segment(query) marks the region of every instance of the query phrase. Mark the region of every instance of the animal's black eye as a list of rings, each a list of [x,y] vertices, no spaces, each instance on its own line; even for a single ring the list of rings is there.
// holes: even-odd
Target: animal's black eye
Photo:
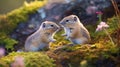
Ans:
[[[69,22],[69,20],[66,20],[66,22]]]
[[[44,22],[42,27],[44,28],[46,25]]]
[[[74,17],[74,21],[77,21],[77,17]]]
[[[52,28],[54,25],[51,25]]]

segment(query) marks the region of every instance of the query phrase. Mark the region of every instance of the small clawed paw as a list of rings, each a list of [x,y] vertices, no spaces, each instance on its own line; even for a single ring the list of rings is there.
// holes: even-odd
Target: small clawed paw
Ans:
[[[69,37],[64,38],[67,40],[69,40]]]
[[[62,36],[67,36],[67,34],[62,34]]]
[[[55,42],[56,40],[57,39],[52,39],[51,42]]]

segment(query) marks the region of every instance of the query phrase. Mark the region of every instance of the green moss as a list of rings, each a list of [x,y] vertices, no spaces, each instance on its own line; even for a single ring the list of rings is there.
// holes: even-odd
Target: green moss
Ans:
[[[101,43],[96,43],[91,45],[85,44],[87,45],[80,45],[72,46],[68,46],[64,48],[62,48],[60,49],[55,51],[55,55],[56,53],[59,60],[59,61],[63,62],[61,61],[67,62],[65,63],[71,66],[71,67],[75,67],[84,66],[83,64],[82,66],[82,61],[85,60],[86,60],[85,66],[88,65],[88,66],[89,67],[89,65],[94,64],[97,60],[102,59],[106,59],[110,58],[111,60],[111,56],[114,56],[114,54],[118,54],[119,53],[119,49],[116,45],[112,45],[111,42],[106,42],[108,43],[99,42]],[[95,65],[91,65],[93,66]]]
[[[107,22],[110,27],[109,27],[108,31],[111,35],[112,34],[115,32],[116,32],[117,28],[118,30],[120,26],[119,25],[119,21],[120,17],[118,20],[118,18],[114,16],[115,17],[109,18],[108,18]]]
[[[97,25],[88,25],[85,27],[89,30],[91,37],[92,40],[91,43],[95,43],[100,41],[101,40],[105,39],[109,40],[107,35],[106,34],[102,29],[102,31],[94,32],[96,31]],[[110,28],[106,29],[110,35],[114,34],[115,33],[115,31],[116,33],[119,28],[119,19],[118,18],[114,16],[115,17],[109,18],[108,18],[106,22],[109,26],[109,27]],[[115,37],[110,36],[113,38]]]
[[[5,33],[0,33],[0,37],[1,35],[0,40],[0,44],[5,44],[6,49],[9,50],[7,49],[13,50],[15,48],[13,46],[18,43],[17,41],[11,38],[7,35],[3,34]]]
[[[13,22],[13,30],[17,25],[18,23],[23,22],[27,20],[29,15],[34,13],[41,7],[46,3],[46,0],[42,1],[35,1],[30,3],[24,4],[21,8],[13,10],[13,11],[7,14],[7,18],[10,23],[12,24]],[[14,19],[13,20],[13,18],[14,18]]]
[[[13,62],[15,57],[18,56],[22,56],[24,59],[25,63],[25,67],[34,67],[32,66],[37,67],[55,67],[54,60],[50,58],[45,54],[41,52],[26,52],[28,53],[23,52],[17,53],[18,52],[13,52],[8,55],[0,59],[1,61],[0,60],[0,65],[2,65],[4,66],[2,67],[6,67],[8,64],[9,65]],[[4,65],[6,65],[6,66],[5,66]]]
[[[66,40],[64,36],[61,35],[65,32],[62,30],[59,31],[59,33],[58,31],[54,37],[56,40],[56,42],[50,43],[50,47],[51,49],[55,49],[61,46],[66,45],[72,43],[68,40]]]

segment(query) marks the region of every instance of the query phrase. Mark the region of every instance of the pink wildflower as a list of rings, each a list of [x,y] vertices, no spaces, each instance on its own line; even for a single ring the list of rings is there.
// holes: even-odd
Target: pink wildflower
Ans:
[[[104,22],[100,22],[100,23],[97,27],[96,31],[100,31],[104,29],[102,28],[108,28],[110,26]]]
[[[25,67],[24,60],[25,59],[21,56],[17,56],[16,58],[15,56],[15,60],[11,65],[11,67]]]
[[[0,48],[0,57],[1,59],[4,55],[5,57],[5,49],[4,48]]]
[[[102,26],[100,25],[98,25],[96,31],[101,31],[102,30]]]
[[[110,26],[104,22],[101,22],[100,25],[105,28],[108,28]]]
[[[97,12],[95,13],[97,14],[104,14],[100,11],[99,11]]]

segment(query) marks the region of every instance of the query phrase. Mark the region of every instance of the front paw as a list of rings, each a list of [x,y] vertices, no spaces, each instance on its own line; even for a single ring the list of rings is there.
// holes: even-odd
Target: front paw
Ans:
[[[55,42],[56,40],[57,39],[54,39],[50,40],[50,42]]]
[[[67,34],[62,34],[62,36],[67,36]]]
[[[67,40],[69,40],[69,37],[64,38]]]

